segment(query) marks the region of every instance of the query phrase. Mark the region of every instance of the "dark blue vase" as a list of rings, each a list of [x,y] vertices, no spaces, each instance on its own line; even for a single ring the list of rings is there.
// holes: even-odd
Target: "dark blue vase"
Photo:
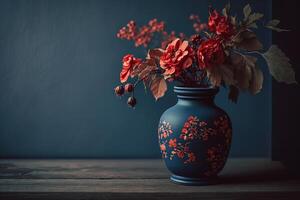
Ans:
[[[206,185],[215,183],[217,175],[223,168],[227,159],[230,147],[232,134],[231,122],[225,111],[215,105],[214,100],[215,95],[218,93],[219,89],[214,87],[206,88],[180,87],[175,86],[174,91],[177,95],[178,100],[177,104],[165,111],[161,117],[158,130],[158,135],[162,156],[168,169],[172,173],[171,180],[177,183],[188,185]]]

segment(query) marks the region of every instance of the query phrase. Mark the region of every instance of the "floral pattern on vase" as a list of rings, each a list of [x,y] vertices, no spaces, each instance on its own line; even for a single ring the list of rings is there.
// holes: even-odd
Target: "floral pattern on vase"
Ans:
[[[207,170],[203,173],[205,177],[206,176],[210,176],[217,173],[223,166],[226,161],[230,146],[232,130],[230,121],[227,115],[220,116],[214,121],[212,126],[209,126],[207,122],[201,120],[196,116],[190,115],[186,121],[183,125],[179,138],[174,137],[172,126],[169,122],[164,121],[160,121],[158,131],[158,135],[162,157],[165,159],[173,160],[176,157],[182,161],[185,165],[196,162],[203,163],[207,163]],[[205,156],[198,155],[198,152],[194,152],[190,147],[191,143],[199,141],[210,143],[211,139],[219,138],[221,137],[224,142],[216,143],[212,142],[212,143],[207,149]]]

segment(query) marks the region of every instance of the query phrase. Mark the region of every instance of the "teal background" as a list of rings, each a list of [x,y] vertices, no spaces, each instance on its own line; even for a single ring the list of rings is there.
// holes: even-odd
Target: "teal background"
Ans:
[[[155,102],[150,93],[144,95],[143,86],[137,89],[138,106],[133,110],[127,107],[124,99],[120,100],[113,95],[113,87],[118,84],[118,75],[121,68],[121,58],[128,53],[132,53],[139,57],[143,57],[145,52],[142,48],[135,49],[130,42],[118,40],[115,36],[119,28],[130,20],[135,19],[138,24],[142,24],[155,17],[167,22],[167,29],[179,32],[193,33],[192,25],[187,17],[192,13],[198,13],[205,21],[207,17],[207,9],[209,4],[221,8],[227,1],[181,0],[172,1],[150,0],[145,1],[131,0],[105,0],[101,1],[83,0],[54,0],[50,1],[42,0],[10,1],[0,1],[0,157],[85,157],[125,158],[146,157],[160,157],[157,138],[157,125],[162,112],[175,103],[176,99],[171,86],[165,98]],[[227,91],[222,90],[216,98],[217,104],[227,111],[233,121],[233,145],[230,155],[236,157],[245,156],[270,157],[271,123],[271,78],[265,76],[263,92],[254,97],[248,94],[242,94],[237,105],[227,101]],[[271,1],[257,1],[249,1],[259,11],[271,16]],[[264,44],[270,44],[271,38],[270,33],[263,30],[258,35]],[[231,1],[234,8],[240,12],[247,1],[237,1]],[[259,62],[267,76],[267,70],[264,62]]]

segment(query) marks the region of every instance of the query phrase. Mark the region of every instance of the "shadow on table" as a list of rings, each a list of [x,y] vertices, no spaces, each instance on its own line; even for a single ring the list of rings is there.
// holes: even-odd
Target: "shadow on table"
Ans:
[[[253,171],[239,171],[237,170],[234,172],[222,174],[219,177],[219,182],[223,184],[233,184],[254,183],[261,182],[259,183],[267,182],[269,183],[273,181],[279,181],[296,180],[300,180],[300,176],[295,173],[291,171],[289,171],[285,168],[271,169],[259,169],[259,168]]]

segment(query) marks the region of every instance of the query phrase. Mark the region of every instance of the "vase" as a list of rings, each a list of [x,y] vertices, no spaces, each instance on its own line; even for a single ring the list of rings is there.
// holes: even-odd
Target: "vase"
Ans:
[[[177,95],[178,100],[176,104],[165,111],[161,116],[158,129],[158,135],[161,154],[168,169],[172,174],[170,178],[173,182],[186,185],[202,185],[215,184],[217,180],[217,176],[224,166],[228,156],[231,143],[232,133],[231,121],[226,112],[214,104],[214,96],[218,93],[219,89],[215,87],[202,88],[186,87],[179,87],[175,86],[174,91]]]

